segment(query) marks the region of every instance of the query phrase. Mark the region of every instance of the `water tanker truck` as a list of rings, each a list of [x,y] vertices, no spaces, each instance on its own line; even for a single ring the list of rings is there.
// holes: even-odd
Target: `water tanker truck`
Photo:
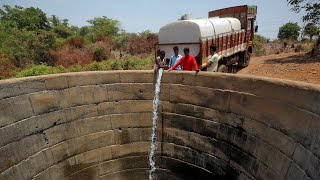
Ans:
[[[251,6],[243,5],[245,6],[230,7],[209,12],[208,18],[198,19],[188,19],[170,23],[162,27],[159,32],[159,42],[155,45],[156,52],[165,51],[168,58],[169,57],[174,54],[172,50],[174,46],[178,46],[180,50],[187,47],[190,49],[190,53],[195,57],[199,66],[206,63],[209,55],[210,57],[210,47],[213,43],[217,46],[217,50],[220,57],[218,69],[218,72],[233,72],[233,67],[236,66],[244,67],[248,66],[253,49],[253,43],[254,33],[258,31],[258,26],[255,26],[255,23],[257,11],[257,6]]]

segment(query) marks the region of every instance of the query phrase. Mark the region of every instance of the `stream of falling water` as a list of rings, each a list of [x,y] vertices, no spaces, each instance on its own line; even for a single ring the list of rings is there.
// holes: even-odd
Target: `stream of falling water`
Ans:
[[[159,97],[161,85],[161,80],[163,72],[163,70],[161,67],[158,71],[157,80],[155,86],[155,93],[153,103],[153,114],[152,123],[153,123],[151,139],[151,150],[149,156],[149,163],[150,167],[149,176],[149,180],[153,180],[153,173],[154,173],[156,169],[155,164],[155,151],[157,148],[156,140],[157,141],[156,137],[158,136],[156,135],[158,116],[159,98]]]

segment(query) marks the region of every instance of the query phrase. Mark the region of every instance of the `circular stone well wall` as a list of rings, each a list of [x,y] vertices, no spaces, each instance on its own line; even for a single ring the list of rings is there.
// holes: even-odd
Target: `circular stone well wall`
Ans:
[[[196,76],[192,73],[184,72],[166,72],[162,78],[160,112],[158,131],[158,148],[156,153],[157,179],[320,179],[320,86],[290,81],[215,73],[201,73]],[[0,180],[15,179],[32,179],[57,180],[66,179],[148,179],[150,142],[152,119],[152,102],[154,95],[154,75],[152,71],[115,71],[111,72],[90,72],[65,74],[6,80],[0,81]]]

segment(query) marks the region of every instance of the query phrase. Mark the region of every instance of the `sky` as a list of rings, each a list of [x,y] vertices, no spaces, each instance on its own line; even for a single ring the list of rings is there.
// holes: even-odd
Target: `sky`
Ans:
[[[232,6],[243,5],[258,5],[258,11],[257,22],[259,26],[259,34],[272,39],[277,38],[277,34],[280,26],[290,21],[293,22],[298,22],[301,27],[303,24],[301,19],[303,14],[298,14],[291,12],[286,0],[0,0],[0,6],[7,5],[17,5],[25,7],[37,7],[44,11],[48,16],[55,15],[62,19],[68,18],[71,25],[81,26],[88,25],[87,21],[96,17],[108,16],[106,17],[121,21],[121,28],[128,32],[141,32],[146,30],[150,30],[153,32],[158,32],[161,27],[168,23],[176,21],[179,18],[184,14],[191,14],[193,18],[208,17],[208,12],[213,10]]]

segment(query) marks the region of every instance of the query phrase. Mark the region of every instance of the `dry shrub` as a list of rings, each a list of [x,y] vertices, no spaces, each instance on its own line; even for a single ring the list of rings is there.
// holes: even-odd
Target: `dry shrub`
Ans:
[[[99,41],[91,45],[85,45],[83,38],[73,37],[64,45],[56,50],[52,50],[51,53],[53,56],[53,65],[58,66],[60,65],[64,67],[69,67],[78,64],[82,66],[84,66],[93,62],[94,61],[101,61],[114,58],[112,51],[114,47],[113,40],[107,37],[102,40],[104,41]]]
[[[134,55],[145,54],[149,54],[153,51],[155,43],[158,41],[158,36],[154,35],[150,35],[150,36],[146,38],[141,36],[134,37],[129,40],[128,45],[126,50],[131,54]]]
[[[67,44],[69,44],[71,46],[78,48],[83,48],[85,46],[85,42],[83,38],[84,37],[74,36],[76,37],[71,37],[71,38],[67,40]]]
[[[14,64],[12,60],[11,60],[7,57],[3,55],[0,55],[0,79],[2,79],[7,78],[11,76],[13,71],[15,71],[17,68]]]
[[[93,53],[90,47],[86,46],[85,46],[82,48],[78,48],[73,46],[67,45],[64,46],[51,52],[54,58],[54,63],[52,63],[56,66],[58,66],[60,65],[64,67],[68,67],[78,64],[82,66],[89,64],[93,62]]]
[[[99,62],[104,60],[113,59],[115,58],[115,55],[111,52],[113,51],[115,47],[112,41],[110,40],[106,41],[101,41],[97,42],[91,46],[91,48],[93,52],[93,60]]]

